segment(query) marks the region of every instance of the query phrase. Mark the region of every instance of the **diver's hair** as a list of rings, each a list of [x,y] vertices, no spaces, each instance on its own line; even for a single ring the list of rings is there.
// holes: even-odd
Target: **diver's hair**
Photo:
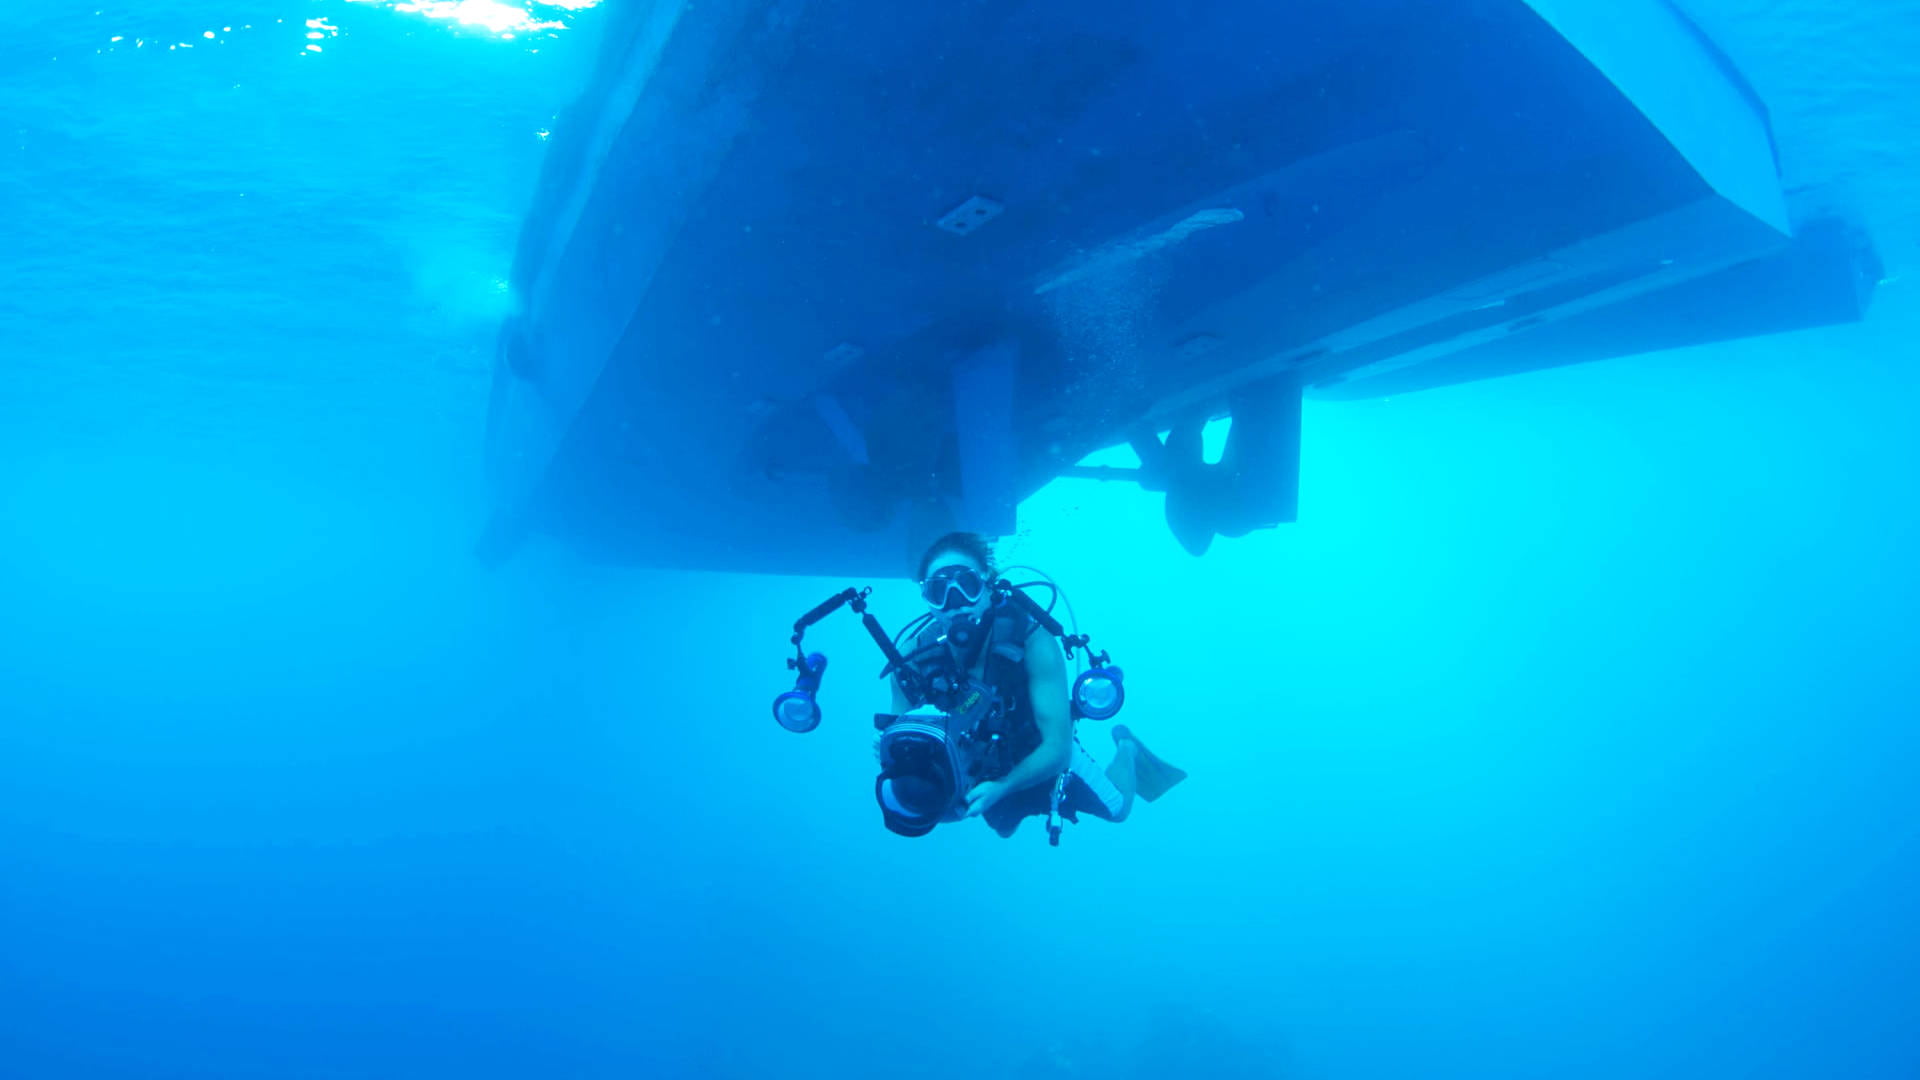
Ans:
[[[919,561],[915,580],[924,581],[931,566],[937,557],[948,552],[963,554],[978,563],[990,579],[998,575],[994,565],[994,554],[990,542],[980,534],[969,531],[954,531],[946,534],[933,542],[926,550]]]

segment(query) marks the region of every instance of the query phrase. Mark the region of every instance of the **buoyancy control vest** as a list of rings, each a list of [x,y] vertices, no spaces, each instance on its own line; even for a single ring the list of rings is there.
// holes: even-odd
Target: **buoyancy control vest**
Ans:
[[[1000,598],[973,630],[985,637],[975,657],[955,657],[954,624],[936,621],[922,631],[908,657],[927,683],[939,689],[939,701],[902,714],[876,716],[881,771],[876,780],[876,794],[887,829],[906,836],[926,835],[938,822],[958,820],[964,813],[966,792],[979,782],[1001,778],[1040,744],[1041,736],[1033,714],[1025,664],[1026,643],[1036,624],[1026,612]]]

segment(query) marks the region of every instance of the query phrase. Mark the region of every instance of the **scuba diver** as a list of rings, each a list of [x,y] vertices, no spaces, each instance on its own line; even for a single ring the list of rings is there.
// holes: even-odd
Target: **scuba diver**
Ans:
[[[903,836],[924,836],[940,823],[981,816],[1001,837],[1010,837],[1026,817],[1046,815],[1049,841],[1058,844],[1063,823],[1083,813],[1114,822],[1126,820],[1136,797],[1155,801],[1187,775],[1151,753],[1127,727],[1115,726],[1113,760],[1103,770],[1075,736],[1078,719],[1109,720],[1125,701],[1121,673],[1076,630],[1072,634],[1024,590],[1044,585],[1056,603],[1064,598],[1050,580],[1015,585],[997,573],[990,544],[977,534],[961,532],[940,537],[921,556],[916,579],[929,611],[891,639],[865,607],[866,591],[847,590],[818,606],[795,624],[793,669],[799,673],[795,689],[775,699],[775,718],[789,731],[811,731],[821,715],[815,699],[827,658],[800,650],[805,628],[844,604],[852,605],[887,658],[895,711],[875,716],[880,771],[874,790],[886,828]],[[1093,663],[1069,683],[1066,663],[1079,650]]]
[[[989,585],[997,580],[990,543],[976,533],[949,533],[933,543],[921,558],[917,580],[930,612],[919,638],[923,647],[943,648],[954,665],[998,695],[1003,709],[997,735],[1011,764],[999,775],[979,780],[964,792],[966,817],[981,816],[1001,837],[1010,837],[1025,817],[1050,814],[1059,795],[1058,814],[1074,821],[1081,812],[1116,823],[1129,816],[1136,796],[1153,802],[1187,775],[1152,754],[1123,724],[1112,729],[1115,751],[1111,764],[1103,771],[1076,737],[1065,659],[1055,635]],[[882,809],[895,817],[902,807],[889,805],[890,788],[911,781],[905,777],[881,780]],[[892,680],[895,712],[905,712],[909,703],[899,677]]]

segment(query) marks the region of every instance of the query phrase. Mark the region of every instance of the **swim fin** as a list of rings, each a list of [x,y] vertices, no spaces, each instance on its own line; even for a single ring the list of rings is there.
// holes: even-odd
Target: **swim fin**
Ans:
[[[1135,748],[1135,767],[1136,795],[1151,803],[1188,777],[1188,773],[1157,757],[1124,725],[1116,725],[1113,731],[1113,737],[1116,743],[1125,740],[1133,741]]]

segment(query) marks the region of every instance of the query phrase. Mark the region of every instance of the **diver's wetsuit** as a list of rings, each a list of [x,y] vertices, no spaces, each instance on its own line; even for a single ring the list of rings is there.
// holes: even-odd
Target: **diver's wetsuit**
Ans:
[[[1060,809],[1063,817],[1076,823],[1079,814],[1083,813],[1111,822],[1122,806],[1123,797],[1104,770],[1081,744],[1076,734],[1066,788]],[[1011,836],[1025,817],[1049,814],[1055,783],[1047,782],[1009,794],[983,815],[984,820],[1003,838]]]
[[[1030,753],[1040,742],[1024,665],[1025,645],[1036,624],[1017,609],[1006,606],[996,606],[984,676],[1005,703],[1009,743]],[[1123,806],[1123,797],[1103,769],[1082,745],[1075,734],[1069,774],[1060,809],[1066,820],[1075,821],[1082,812],[1111,822]],[[1057,777],[1009,794],[981,816],[1003,838],[1011,836],[1025,817],[1049,814]]]

